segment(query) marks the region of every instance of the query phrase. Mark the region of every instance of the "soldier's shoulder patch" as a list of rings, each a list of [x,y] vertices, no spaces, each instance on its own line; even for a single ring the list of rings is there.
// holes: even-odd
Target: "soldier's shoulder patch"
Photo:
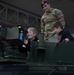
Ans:
[[[60,16],[64,16],[62,12],[60,12]]]
[[[57,9],[54,9],[56,15],[60,15],[61,17],[64,16],[61,10]]]

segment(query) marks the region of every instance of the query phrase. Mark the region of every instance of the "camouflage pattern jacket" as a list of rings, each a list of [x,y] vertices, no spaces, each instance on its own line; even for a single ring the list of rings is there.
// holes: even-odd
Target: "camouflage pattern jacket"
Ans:
[[[47,13],[46,11],[41,18],[41,32],[45,34],[45,38],[47,38],[53,35],[54,33],[54,31],[52,29],[53,24],[57,21],[60,21],[62,23],[63,27],[65,27],[65,23],[64,16],[61,10],[53,8],[50,8],[49,12]]]

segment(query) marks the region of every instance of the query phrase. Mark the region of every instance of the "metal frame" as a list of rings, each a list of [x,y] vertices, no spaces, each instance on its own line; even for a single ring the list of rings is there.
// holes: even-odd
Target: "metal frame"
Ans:
[[[16,7],[13,7],[13,6],[7,4],[2,2],[0,2],[0,22],[1,24],[4,24],[10,27],[17,26],[17,25],[21,24],[26,27],[26,28],[30,26],[34,26],[34,27],[37,27],[38,29],[40,28],[40,16],[35,15],[24,10],[20,9]],[[39,28],[38,28],[39,27]]]

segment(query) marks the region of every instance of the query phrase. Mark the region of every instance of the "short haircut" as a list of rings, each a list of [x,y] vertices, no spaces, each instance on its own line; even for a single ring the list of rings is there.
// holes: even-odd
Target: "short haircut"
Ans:
[[[35,33],[37,37],[38,33],[38,30],[34,27],[29,27],[28,29],[32,31],[34,32],[32,33]]]
[[[56,21],[52,27],[52,29],[60,27],[62,30],[63,28],[63,27],[60,21],[57,21],[57,23]]]

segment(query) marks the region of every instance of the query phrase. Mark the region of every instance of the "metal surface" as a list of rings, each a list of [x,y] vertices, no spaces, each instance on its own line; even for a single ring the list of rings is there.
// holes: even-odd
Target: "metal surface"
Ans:
[[[3,40],[5,39],[1,40],[0,41],[0,74],[3,75],[7,74],[7,75],[11,74],[9,75],[33,75],[37,74],[42,75],[55,75],[59,74],[64,75],[74,75],[74,42],[62,43],[46,42],[44,42],[43,37],[44,37],[43,34],[41,35],[39,40],[41,41],[37,42],[32,42],[31,45],[31,50],[27,57],[26,57],[24,53],[23,54],[18,51],[18,44],[23,41],[21,41],[17,39]],[[42,40],[41,38],[42,37]]]

